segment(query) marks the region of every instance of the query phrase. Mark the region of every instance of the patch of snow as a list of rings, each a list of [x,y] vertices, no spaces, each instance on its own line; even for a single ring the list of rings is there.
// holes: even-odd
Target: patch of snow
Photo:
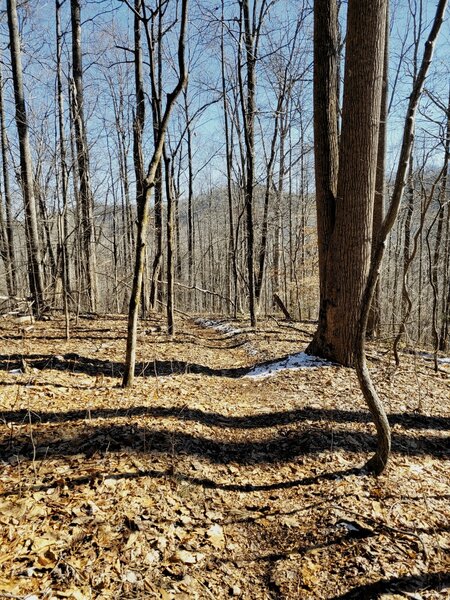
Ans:
[[[303,352],[295,354],[291,355],[284,359],[271,363],[254,367],[244,376],[253,378],[266,377],[274,375],[279,372],[285,370],[297,370],[307,368],[315,368],[334,365],[330,362],[315,356],[311,356]]]
[[[217,331],[224,332],[222,333],[236,334],[241,333],[241,330],[234,328],[231,324],[224,322],[198,318],[193,321],[197,324],[206,328],[211,328]]]
[[[417,354],[426,360],[434,360],[434,356],[432,353],[424,352],[420,352]],[[450,364],[450,357],[437,357],[437,362],[441,364]]]
[[[199,318],[196,318],[194,322],[202,327],[211,328],[217,331],[232,335],[243,333],[241,329],[234,328],[231,324],[223,321],[217,321]],[[242,347],[249,356],[255,356],[259,353],[257,349],[250,343],[246,342]]]
[[[258,355],[258,350],[253,346],[249,343],[245,343],[243,347],[246,352],[251,356],[254,356]]]

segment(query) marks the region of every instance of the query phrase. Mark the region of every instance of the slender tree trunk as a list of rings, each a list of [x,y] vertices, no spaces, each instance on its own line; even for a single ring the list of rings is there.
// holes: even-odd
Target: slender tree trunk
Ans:
[[[259,305],[261,296],[265,267],[267,249],[269,226],[269,207],[271,194],[274,188],[273,181],[273,168],[276,156],[276,144],[278,137],[279,123],[281,116],[281,112],[283,108],[285,92],[285,85],[279,92],[275,114],[274,125],[274,129],[271,142],[270,153],[267,168],[262,225],[262,231],[258,254],[258,267],[255,284],[255,300]]]
[[[97,293],[96,252],[94,214],[94,205],[90,181],[89,162],[89,153],[84,115],[83,82],[83,76],[81,42],[81,17],[80,0],[71,0],[72,50],[73,72],[73,107],[75,138],[77,153],[77,165],[79,181],[79,197],[81,205],[81,230],[83,249],[83,255],[86,271],[86,282],[89,310],[93,312],[97,311],[98,298]]]
[[[256,309],[255,286],[254,257],[254,229],[253,214],[255,146],[254,133],[255,115],[256,107],[255,103],[256,85],[256,53],[254,29],[254,23],[251,22],[249,0],[240,0],[244,32],[244,40],[246,60],[247,89],[245,94],[241,83],[241,101],[244,124],[244,134],[246,150],[245,188],[244,192],[245,204],[247,250],[246,254],[248,283],[248,300],[251,326],[256,328]]]
[[[445,243],[444,250],[445,248],[445,258],[443,272],[443,286],[442,309],[442,321],[439,339],[439,350],[445,352],[448,348],[448,343],[450,323],[450,202],[447,206],[447,209]]]
[[[174,270],[173,247],[173,220],[174,201],[173,184],[171,172],[171,160],[163,148],[165,168],[166,194],[167,210],[167,247],[166,249],[167,257],[167,330],[169,335],[174,335]]]
[[[151,191],[155,184],[157,169],[161,162],[165,135],[173,107],[179,95],[186,84],[187,76],[185,65],[185,40],[187,21],[188,0],[182,0],[180,29],[178,43],[178,80],[172,92],[168,94],[166,105],[159,129],[152,158],[142,184],[144,201],[138,222],[138,226],[136,242],[136,257],[132,289],[129,308],[125,370],[122,383],[123,387],[129,387],[133,384],[136,359],[136,346],[139,306],[141,295],[144,267],[145,254],[147,242],[149,222],[149,210]]]
[[[5,275],[7,291],[8,295],[12,298],[14,296],[12,284],[11,274],[10,255],[8,249],[8,241],[6,229],[6,224],[3,205],[3,196],[0,184],[0,256],[4,264],[5,271]]]
[[[64,128],[64,115],[61,56],[62,52],[61,41],[62,37],[60,20],[61,0],[55,0],[56,53],[57,98],[58,114],[59,150],[60,176],[62,199],[62,225],[60,228],[60,239],[62,259],[61,264],[61,272],[63,289],[64,306],[68,313],[69,299],[71,293],[70,270],[68,243],[69,234],[68,213],[68,175],[66,153],[66,146]],[[67,326],[66,338],[69,335]]]
[[[450,203],[447,201],[447,234],[444,240],[444,244],[442,243],[445,218],[445,207],[447,191],[450,154],[450,89],[447,107],[447,122],[444,147],[445,148],[444,161],[444,172],[441,184],[440,193],[440,205],[438,227],[436,238],[433,261],[433,265],[435,277],[435,284],[437,287],[438,271],[440,260],[440,255],[442,244],[444,247],[444,257],[442,273],[442,299],[440,303],[442,307],[441,324],[437,342],[437,350],[444,350],[443,335],[446,321],[448,326],[448,315],[445,310],[446,288],[446,282],[448,274],[448,265],[450,260],[448,242],[450,214]]]
[[[193,167],[192,144],[192,132],[190,123],[187,87],[184,91],[184,107],[186,122],[186,131],[188,170],[188,186],[187,209],[187,221],[188,253],[188,282],[189,286],[194,286],[194,239],[193,216]]]
[[[152,310],[156,310],[158,306],[158,301],[162,303],[162,265],[163,243],[162,239],[163,227],[162,182],[162,169],[161,164],[156,168],[154,195],[154,230],[155,248],[152,269],[150,295],[149,301]]]
[[[386,26],[384,56],[383,75],[383,84],[381,104],[378,147],[376,180],[373,219],[372,252],[374,254],[384,215],[385,190],[386,186],[386,165],[388,102],[389,47],[389,19],[386,19]],[[368,337],[372,338],[379,335],[381,310],[381,282],[379,276],[374,292],[374,294],[368,317],[367,332]],[[387,14],[389,17],[389,0],[387,0]]]
[[[11,296],[16,296],[18,292],[17,285],[17,273],[15,253],[13,223],[11,197],[9,178],[8,153],[8,145],[7,132],[5,124],[3,93],[3,82],[1,64],[0,60],[0,128],[3,182],[4,191],[5,213],[4,225],[5,233],[6,255],[8,291]]]
[[[152,26],[150,32],[148,26],[148,20],[146,20],[146,26],[147,42],[149,49],[150,75],[152,94],[151,102],[154,144],[156,145],[160,131],[162,106],[161,102],[162,94],[162,50],[163,28],[163,1],[158,0],[158,10],[152,14],[151,20]],[[163,298],[162,283],[163,237],[163,175],[161,161],[156,167],[154,193],[154,242],[155,246],[151,280],[150,297],[149,301],[152,310],[161,307]],[[156,17],[157,21],[156,28],[157,34],[154,30]],[[155,46],[157,46],[157,50],[155,54]],[[145,9],[145,2],[142,7]]]
[[[284,188],[285,168],[285,142],[288,129],[287,121],[289,117],[281,115],[280,139],[279,144],[279,153],[278,178],[274,216],[274,234],[273,257],[273,268],[272,287],[274,294],[279,294],[280,290],[281,270],[281,240],[282,218],[282,208]]]
[[[363,295],[362,310],[358,320],[358,329],[356,339],[356,354],[355,361],[359,382],[366,402],[372,414],[377,430],[377,450],[366,466],[377,475],[385,469],[390,452],[391,442],[391,432],[384,408],[373,385],[366,362],[365,349],[366,332],[368,315],[380,268],[385,248],[386,240],[396,220],[406,182],[406,175],[413,143],[414,134],[415,118],[420,97],[432,58],[434,46],[441,27],[447,6],[447,0],[440,0],[437,7],[435,17],[426,43],[421,65],[410,97],[404,127],[402,144],[392,197],[388,211],[381,227],[376,251],[372,256],[370,267]]]
[[[141,33],[141,22],[142,4],[141,0],[135,0],[134,7],[134,64],[135,86],[135,97],[136,109],[133,126],[133,157],[136,185],[136,201],[138,222],[142,221],[145,202],[145,194],[144,183],[145,175],[143,151],[143,135],[145,124],[145,98],[143,68]],[[147,257],[145,252],[145,264]]]
[[[335,222],[335,210],[339,159],[338,150],[338,98],[337,94],[339,59],[338,28],[338,12],[336,0],[315,0],[314,13],[314,113],[315,175],[317,221],[319,261],[320,299],[318,328],[308,350],[312,354],[318,354],[325,350],[327,343],[326,337],[328,324],[327,320],[329,300],[327,296],[327,287],[328,271],[327,264],[331,237]]]
[[[44,295],[42,269],[41,254],[38,231],[36,203],[35,201],[32,162],[29,137],[29,132],[23,87],[21,55],[16,0],[8,0],[7,5],[9,34],[10,38],[10,49],[14,89],[16,120],[19,140],[21,175],[21,179],[25,210],[25,227],[26,233],[30,290],[33,301],[33,310],[36,316],[40,317],[44,309]]]
[[[222,0],[221,5],[222,10],[221,47],[221,78],[223,107],[225,138],[226,156],[227,191],[228,211],[228,250],[227,254],[228,260],[228,296],[235,301],[229,306],[233,308],[233,315],[236,319],[237,305],[237,291],[238,279],[235,240],[235,230],[232,185],[232,161],[233,155],[232,146],[230,142],[230,128],[228,110],[228,98],[226,86],[225,56],[224,37],[224,0]]]

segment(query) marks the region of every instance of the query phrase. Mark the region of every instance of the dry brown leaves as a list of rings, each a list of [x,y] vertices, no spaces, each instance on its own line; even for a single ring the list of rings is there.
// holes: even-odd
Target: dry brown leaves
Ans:
[[[450,514],[449,439],[450,418],[449,369],[434,373],[430,363],[406,354],[399,370],[374,347],[370,351],[375,379],[389,410],[394,435],[393,456],[388,472],[376,480],[351,469],[364,464],[374,444],[373,430],[352,370],[334,367],[283,372],[266,379],[242,378],[246,367],[304,349],[305,331],[268,321],[255,334],[242,323],[231,324],[241,332],[219,331],[183,319],[174,338],[166,336],[157,318],[141,323],[138,376],[132,391],[120,389],[126,320],[112,317],[93,321],[81,319],[66,342],[61,321],[39,323],[25,331],[7,319],[0,322],[1,359],[0,364],[0,598],[103,598],[219,599],[224,598],[444,598],[449,596]]]

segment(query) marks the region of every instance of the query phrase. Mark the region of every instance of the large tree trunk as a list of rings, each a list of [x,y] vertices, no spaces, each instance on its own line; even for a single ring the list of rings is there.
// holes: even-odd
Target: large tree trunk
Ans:
[[[25,211],[25,228],[27,244],[28,268],[30,290],[33,301],[33,311],[38,318],[44,310],[44,299],[41,257],[38,229],[32,165],[29,137],[29,132],[23,86],[20,44],[16,0],[8,0],[7,5],[11,60],[13,77],[17,129],[18,131],[20,155],[21,179]]]
[[[386,9],[386,0],[358,1],[349,1],[347,20],[347,35],[342,124],[339,158],[339,168],[335,218],[327,253],[322,311],[318,331],[309,350],[344,365],[354,365],[356,334],[371,257],[373,214],[382,87]]]

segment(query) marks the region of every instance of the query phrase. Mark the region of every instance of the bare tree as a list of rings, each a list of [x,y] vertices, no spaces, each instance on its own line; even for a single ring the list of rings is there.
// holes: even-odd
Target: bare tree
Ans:
[[[390,452],[391,444],[391,433],[385,410],[373,384],[366,364],[365,343],[368,316],[385,248],[386,239],[396,220],[406,182],[407,172],[414,137],[415,117],[426,77],[430,66],[437,37],[441,27],[447,6],[447,0],[439,0],[432,26],[426,43],[420,67],[410,97],[404,127],[402,144],[394,186],[389,208],[380,230],[376,251],[373,253],[363,295],[361,312],[359,318],[355,345],[356,349],[355,355],[356,369],[361,389],[375,422],[378,438],[378,443],[376,452],[367,465],[370,470],[376,473],[380,473],[385,469]]]
[[[93,198],[90,179],[89,153],[84,112],[83,77],[81,38],[81,15],[80,0],[71,0],[72,49],[73,87],[72,95],[75,139],[77,154],[77,160],[81,222],[82,244],[83,256],[85,263],[85,281],[88,298],[89,310],[96,312],[98,302],[95,233]]]
[[[10,43],[10,50],[14,87],[15,109],[16,122],[19,140],[20,156],[20,168],[22,189],[25,209],[25,224],[27,247],[29,284],[33,305],[33,311],[37,318],[41,316],[45,308],[43,282],[41,254],[38,229],[36,204],[35,200],[32,161],[29,137],[29,130],[24,93],[21,55],[16,0],[7,0],[7,6],[9,35]]]
[[[148,167],[146,175],[142,183],[143,195],[143,202],[139,216],[136,243],[136,258],[134,270],[133,285],[130,300],[128,320],[127,346],[126,355],[126,365],[122,383],[124,387],[129,387],[133,384],[136,356],[136,344],[139,306],[142,287],[143,271],[149,224],[149,209],[151,193],[154,186],[158,167],[161,162],[166,132],[173,107],[187,80],[187,75],[185,67],[185,41],[187,21],[188,0],[182,0],[181,7],[180,28],[178,42],[178,80],[171,93],[167,94],[167,99],[152,157]]]
[[[17,292],[17,271],[15,253],[11,195],[9,177],[8,152],[8,140],[5,120],[3,94],[3,81],[1,63],[0,64],[0,127],[3,185],[5,212],[3,228],[4,226],[5,262],[5,267],[7,274],[7,287],[9,295],[16,296]]]

